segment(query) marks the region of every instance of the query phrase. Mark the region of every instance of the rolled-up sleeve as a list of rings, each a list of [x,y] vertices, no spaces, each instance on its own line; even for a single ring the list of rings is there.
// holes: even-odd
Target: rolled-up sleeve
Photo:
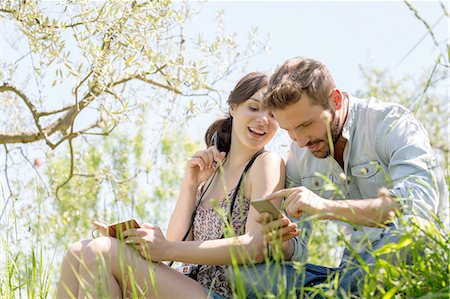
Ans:
[[[422,125],[413,117],[411,113],[401,106],[396,106],[387,116],[384,120],[377,134],[377,140],[378,150],[386,160],[390,161],[388,165],[391,184],[390,193],[398,200],[402,207],[402,216],[417,216],[426,219],[432,219],[437,214],[443,223],[448,222],[448,192],[442,171],[439,167],[430,144],[428,136]]]
[[[294,239],[294,252],[290,260],[291,261],[305,262],[308,257],[308,243],[312,230],[311,221],[307,220],[306,217],[302,217],[299,219],[290,219],[294,222],[297,222],[298,226],[301,230],[301,234]]]

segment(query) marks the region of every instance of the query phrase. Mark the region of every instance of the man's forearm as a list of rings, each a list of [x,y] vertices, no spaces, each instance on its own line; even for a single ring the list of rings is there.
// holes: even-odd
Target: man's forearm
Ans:
[[[368,199],[331,200],[326,200],[324,207],[324,210],[319,212],[319,217],[322,219],[346,221],[354,224],[372,227],[377,227],[382,226],[394,218],[397,212],[400,208],[400,205],[392,198],[388,196]]]

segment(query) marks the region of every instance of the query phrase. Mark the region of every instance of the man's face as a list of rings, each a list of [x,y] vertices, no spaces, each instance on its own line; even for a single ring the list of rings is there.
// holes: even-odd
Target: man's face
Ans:
[[[273,110],[272,112],[280,127],[286,130],[293,141],[296,142],[299,147],[307,147],[316,158],[325,158],[329,155],[330,151],[327,135],[327,126],[322,114],[326,109],[318,105],[312,105],[311,99],[307,95],[303,94],[301,99],[297,102],[288,106],[282,110]],[[331,134],[334,143],[339,135],[338,128],[338,120],[335,111],[330,108],[329,112],[332,114],[331,129]]]

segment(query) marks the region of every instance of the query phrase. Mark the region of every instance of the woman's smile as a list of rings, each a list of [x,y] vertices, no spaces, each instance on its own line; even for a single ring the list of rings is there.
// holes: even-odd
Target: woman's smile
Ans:
[[[248,129],[250,133],[250,135],[255,137],[260,138],[264,136],[265,134],[266,136],[266,132],[263,131],[263,130],[255,128],[249,127],[248,128]]]

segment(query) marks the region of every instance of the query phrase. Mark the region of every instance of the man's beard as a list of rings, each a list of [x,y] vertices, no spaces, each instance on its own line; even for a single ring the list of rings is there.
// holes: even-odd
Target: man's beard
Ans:
[[[331,138],[332,138],[333,145],[335,145],[340,136],[341,132],[339,129],[339,119],[336,115],[335,111],[331,110],[332,118],[330,125]],[[312,154],[318,158],[322,158],[321,159],[325,158],[331,154],[331,151],[329,146],[329,142],[327,133],[325,133],[324,137],[320,140],[310,142],[305,146],[309,146],[319,142],[325,142],[325,143],[328,148],[326,152],[322,156],[321,154],[312,152]]]
[[[330,124],[330,127],[333,144],[336,144],[337,141],[341,133],[341,132],[339,129],[339,118],[335,116],[335,114],[333,111],[333,120]]]
[[[341,133],[339,129],[339,119],[340,118],[336,117],[335,111],[331,111],[332,113],[333,119],[331,123],[330,124],[330,131],[333,144],[333,146],[335,145]],[[327,134],[325,139],[327,143],[328,147],[327,153],[326,154],[324,158],[325,158],[331,154],[331,150],[329,144],[328,137]]]

